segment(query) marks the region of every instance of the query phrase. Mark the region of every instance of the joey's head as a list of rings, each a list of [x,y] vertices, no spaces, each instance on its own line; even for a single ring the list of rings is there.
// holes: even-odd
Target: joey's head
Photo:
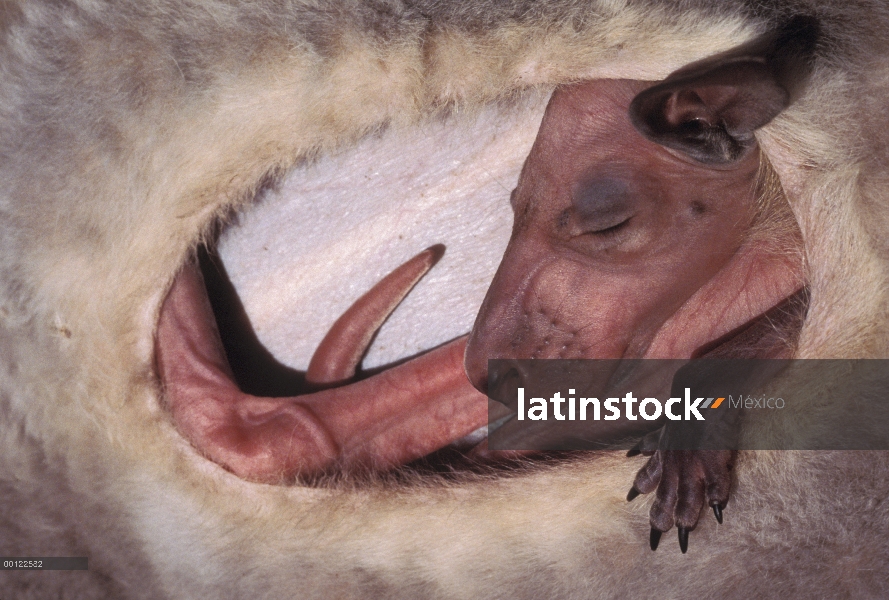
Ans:
[[[787,67],[805,41],[772,38],[687,66],[659,84],[626,80],[589,81],[562,87],[554,93],[511,200],[515,218],[512,237],[476,321],[466,350],[465,367],[475,387],[486,388],[488,358],[685,358],[713,349],[804,287],[800,232],[782,196],[773,192],[779,187],[752,134],[787,106],[805,69]]]

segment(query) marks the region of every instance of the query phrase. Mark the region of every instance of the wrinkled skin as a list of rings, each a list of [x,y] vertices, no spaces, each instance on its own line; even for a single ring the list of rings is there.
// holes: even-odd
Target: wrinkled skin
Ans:
[[[583,83],[558,91],[553,99],[512,200],[515,216],[514,234],[476,322],[467,353],[467,370],[474,384],[484,389],[487,358],[615,358],[628,357],[669,358],[690,356],[701,346],[730,332],[799,289],[799,265],[793,258],[775,255],[770,248],[743,244],[755,217],[754,187],[760,156],[754,151],[732,167],[719,169],[697,164],[639,136],[625,117],[627,104],[646,83],[625,81]]]
[[[512,238],[471,333],[466,354],[466,370],[475,387],[486,390],[488,358],[688,358],[726,346],[743,332],[756,328],[757,318],[796,293],[803,286],[799,258],[779,249],[798,243],[798,230],[793,226],[766,243],[752,236],[759,218],[756,193],[760,154],[755,145],[727,164],[709,165],[654,142],[638,134],[627,115],[630,102],[651,84],[635,81],[594,81],[562,88],[554,94],[512,199],[515,218]],[[719,520],[729,496],[734,451],[681,452],[655,448],[642,448],[651,458],[638,477],[629,499],[643,492],[659,491],[652,509],[652,549],[662,533],[677,524],[683,551],[705,503],[713,506]],[[620,420],[595,423],[594,434],[605,438],[644,433],[651,422]],[[787,345],[765,343],[761,357],[786,356]],[[659,393],[669,392],[670,380],[664,380]]]

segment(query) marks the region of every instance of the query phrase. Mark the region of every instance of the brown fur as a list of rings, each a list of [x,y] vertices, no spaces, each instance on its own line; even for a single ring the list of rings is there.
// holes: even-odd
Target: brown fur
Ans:
[[[463,3],[335,2],[22,1],[0,5],[0,412],[1,555],[89,555],[90,572],[2,572],[0,590],[14,598],[439,597],[876,597],[886,594],[889,458],[885,453],[825,452],[746,453],[738,466],[738,484],[724,527],[707,520],[695,534],[699,555],[682,557],[675,547],[653,554],[646,548],[647,505],[623,501],[639,461],[605,454],[531,469],[516,476],[319,488],[264,486],[240,480],[198,456],[176,433],[162,408],[152,360],[153,335],[160,303],[176,271],[216,218],[244,205],[259,188],[306,159],[348,147],[369,133],[418,127],[434,116],[470,117],[478,109],[570,81],[601,77],[659,79],[683,64],[733,46],[795,13],[815,14],[825,31],[810,84],[800,100],[758,135],[802,228],[812,300],[797,351],[802,357],[887,357],[889,339],[887,130],[884,117],[889,75],[886,35],[889,10],[879,2],[788,2],[782,6],[725,2],[483,2]]]

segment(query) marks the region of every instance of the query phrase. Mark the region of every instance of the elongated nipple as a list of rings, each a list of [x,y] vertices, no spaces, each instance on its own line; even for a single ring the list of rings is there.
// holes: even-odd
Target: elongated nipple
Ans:
[[[374,336],[388,317],[417,283],[444,255],[445,245],[437,244],[423,251],[398,267],[357,300],[332,326],[315,351],[306,373],[306,381],[313,384],[334,384],[349,380],[353,377]]]

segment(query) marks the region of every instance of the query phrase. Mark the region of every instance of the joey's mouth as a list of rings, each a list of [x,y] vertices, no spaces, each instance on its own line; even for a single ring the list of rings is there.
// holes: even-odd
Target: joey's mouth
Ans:
[[[425,272],[440,258],[444,247],[431,247],[398,268],[352,306],[321,343],[305,374],[281,366],[263,349],[252,333],[222,272],[209,254],[201,257],[207,284],[196,261],[184,265],[161,308],[156,343],[156,362],[166,405],[178,430],[201,454],[242,478],[264,483],[286,483],[298,478],[306,480],[337,471],[384,470],[424,456],[479,428],[486,422],[486,399],[468,384],[462,366],[465,339],[459,339],[365,379],[356,376],[356,369],[376,329]],[[217,299],[218,324],[206,290]]]

